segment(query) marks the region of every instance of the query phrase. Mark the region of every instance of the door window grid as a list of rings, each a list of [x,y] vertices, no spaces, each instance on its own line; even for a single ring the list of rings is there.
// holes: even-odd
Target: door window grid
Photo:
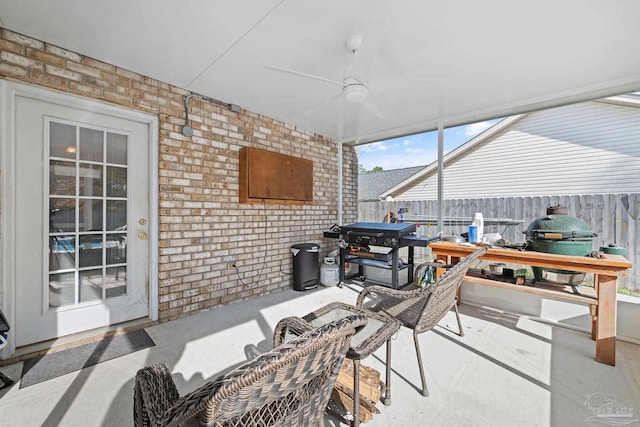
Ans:
[[[54,308],[114,297],[126,294],[127,198],[127,136],[102,129],[93,129],[72,124],[49,121],[49,181],[49,307]]]

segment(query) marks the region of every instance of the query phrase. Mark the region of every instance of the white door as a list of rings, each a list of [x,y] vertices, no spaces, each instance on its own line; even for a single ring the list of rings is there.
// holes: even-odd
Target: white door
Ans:
[[[19,95],[15,99],[15,194],[16,202],[15,225],[15,333],[16,347],[146,316],[148,312],[149,244],[149,124],[75,107]]]

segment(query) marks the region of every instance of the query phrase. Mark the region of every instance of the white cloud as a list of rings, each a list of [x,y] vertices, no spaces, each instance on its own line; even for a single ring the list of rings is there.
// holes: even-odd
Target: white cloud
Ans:
[[[474,136],[484,131],[489,128],[493,125],[493,123],[488,121],[484,121],[465,126],[465,130],[464,131],[465,135],[470,136]]]
[[[424,152],[424,149],[420,148],[407,148],[406,151],[407,153],[412,154],[416,154]]]
[[[415,143],[415,141],[409,139],[405,139],[404,141],[403,139],[403,144],[406,145],[411,145]]]
[[[387,147],[383,142],[377,142],[373,144],[372,144],[375,149],[382,151],[384,151],[388,149],[388,145]]]

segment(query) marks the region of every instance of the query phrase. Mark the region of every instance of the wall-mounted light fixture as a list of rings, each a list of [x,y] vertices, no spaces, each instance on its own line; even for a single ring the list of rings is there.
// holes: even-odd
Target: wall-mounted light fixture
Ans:
[[[235,104],[229,103],[225,103],[221,101],[208,97],[195,94],[191,94],[186,96],[184,101],[185,111],[185,124],[182,129],[183,136],[190,137],[193,135],[193,129],[190,125],[189,121],[188,106],[189,100],[192,98],[196,98],[201,100],[206,101],[219,105],[223,106],[234,112],[238,113],[241,111],[241,107]]]

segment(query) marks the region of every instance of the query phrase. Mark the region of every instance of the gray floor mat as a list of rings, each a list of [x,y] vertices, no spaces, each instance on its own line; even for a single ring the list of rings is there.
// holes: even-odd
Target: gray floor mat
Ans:
[[[155,345],[153,341],[144,330],[142,329],[124,334],[108,337],[100,341],[86,344],[42,356],[29,359],[24,362],[20,387],[23,388],[32,385],[112,359]]]

